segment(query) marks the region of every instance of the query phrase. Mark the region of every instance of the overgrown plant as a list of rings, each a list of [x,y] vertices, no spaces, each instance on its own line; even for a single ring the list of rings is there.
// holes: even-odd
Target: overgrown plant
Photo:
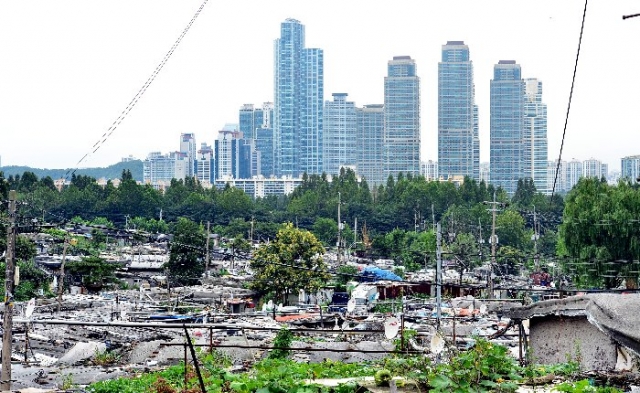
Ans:
[[[278,332],[275,338],[274,343],[274,347],[279,348],[289,348],[293,340],[293,333],[287,328],[283,326]],[[290,353],[288,350],[280,349],[273,349],[269,355],[269,358],[274,359],[284,359],[288,357]]]
[[[514,392],[517,388],[516,382],[521,379],[520,372],[521,370],[514,359],[508,356],[506,347],[494,344],[484,339],[477,338],[475,345],[472,349],[452,355],[448,363],[438,364],[429,375],[428,382],[434,392]]]

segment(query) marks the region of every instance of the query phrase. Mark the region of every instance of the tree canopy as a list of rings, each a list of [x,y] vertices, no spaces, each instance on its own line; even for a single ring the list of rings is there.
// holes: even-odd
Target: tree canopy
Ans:
[[[255,252],[251,261],[251,267],[254,272],[254,280],[251,285],[253,289],[266,293],[274,293],[276,299],[282,299],[286,304],[286,294],[295,293],[299,290],[314,291],[326,284],[330,277],[328,273],[327,266],[323,259],[324,249],[322,245],[311,232],[295,228],[291,222],[283,226],[277,233],[275,240],[263,245]]]
[[[638,277],[638,261],[640,254],[640,189],[625,182],[613,186],[597,179],[581,179],[571,192],[567,195],[562,223],[559,232],[559,252],[565,259],[565,270],[574,276],[577,281],[585,286],[603,286],[610,288],[619,285],[625,277],[629,283],[635,285]]]

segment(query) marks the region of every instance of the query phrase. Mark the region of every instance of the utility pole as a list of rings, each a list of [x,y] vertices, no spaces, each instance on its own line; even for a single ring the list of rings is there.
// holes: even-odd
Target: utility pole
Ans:
[[[16,227],[15,223],[16,217],[16,191],[12,189],[9,193],[9,225],[7,229],[7,248],[5,258],[6,263],[5,294],[3,329],[2,364],[0,380],[0,391],[11,391],[11,371],[12,337],[13,311],[14,305],[13,301],[14,283],[14,272],[16,237]]]
[[[205,270],[205,277],[208,277],[209,274],[208,271],[210,260],[210,250],[209,246],[210,236],[210,223],[208,220],[207,223],[206,244]]]
[[[358,225],[357,216],[354,221],[354,244],[357,243],[357,233]]]
[[[492,212],[492,232],[490,241],[491,245],[491,256],[490,269],[488,281],[489,297],[491,298],[493,295],[493,278],[492,280],[493,269],[496,263],[496,250],[498,239],[495,233],[496,225],[496,214],[499,210],[497,208],[498,205],[502,206],[502,203],[496,201],[496,193],[494,192],[493,198],[493,202],[486,201],[483,203],[491,205],[491,209],[487,209]]]
[[[441,311],[442,291],[441,293],[442,285],[442,240],[441,225],[438,221],[436,228],[436,239],[437,243],[436,256],[437,260],[436,269],[436,311],[437,309],[436,318],[437,318],[436,322],[437,324],[435,329],[440,330]]]
[[[532,235],[534,242],[534,268],[537,273],[540,269],[539,268],[539,258],[538,251],[537,242],[539,238],[539,231],[537,221],[537,217],[536,213],[535,206],[533,206],[534,222],[534,234]]]
[[[338,192],[338,231],[337,252],[337,265],[340,266],[341,262],[341,245],[342,241],[341,236],[342,227],[341,220],[341,194],[342,193]]]
[[[250,235],[250,239],[251,246],[253,246],[254,232],[254,218],[253,214],[251,220]]]
[[[435,216],[434,209],[434,205],[432,202],[431,206],[432,218],[432,225],[434,232],[436,229]]]
[[[57,311],[60,312],[61,310],[62,301],[64,286],[64,279],[65,275],[64,270],[67,250],[70,240],[65,236],[63,247],[63,252],[61,264],[60,269],[60,276],[58,282],[58,300],[57,298],[58,304]]]

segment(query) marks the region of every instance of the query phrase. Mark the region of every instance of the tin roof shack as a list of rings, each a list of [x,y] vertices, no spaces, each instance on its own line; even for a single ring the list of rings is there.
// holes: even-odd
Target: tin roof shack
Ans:
[[[568,357],[579,360],[584,370],[596,370],[631,369],[634,362],[630,354],[640,355],[640,294],[590,294],[543,301],[526,306],[505,310],[505,316],[517,321],[529,320],[529,343],[534,361],[545,364],[549,364],[565,362]]]

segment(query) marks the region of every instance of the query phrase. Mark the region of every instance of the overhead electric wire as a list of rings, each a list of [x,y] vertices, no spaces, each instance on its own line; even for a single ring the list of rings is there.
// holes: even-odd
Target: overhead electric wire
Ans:
[[[566,115],[558,161],[556,167],[555,175],[552,189],[551,198],[554,195],[560,169],[563,150],[567,127],[570,110],[575,83],[576,76],[581,46],[583,35],[586,16],[588,0],[585,0],[584,8],[581,25],[578,45],[572,80]]]
[[[90,155],[96,152],[106,141],[112,134],[118,126],[125,118],[143,95],[165,65],[202,11],[208,0],[204,0],[180,35],[149,77],[126,107],[102,136],[93,146],[90,151],[85,154],[75,165],[73,169],[70,168],[65,174],[65,183],[68,179],[70,174],[73,176],[81,163]]]

